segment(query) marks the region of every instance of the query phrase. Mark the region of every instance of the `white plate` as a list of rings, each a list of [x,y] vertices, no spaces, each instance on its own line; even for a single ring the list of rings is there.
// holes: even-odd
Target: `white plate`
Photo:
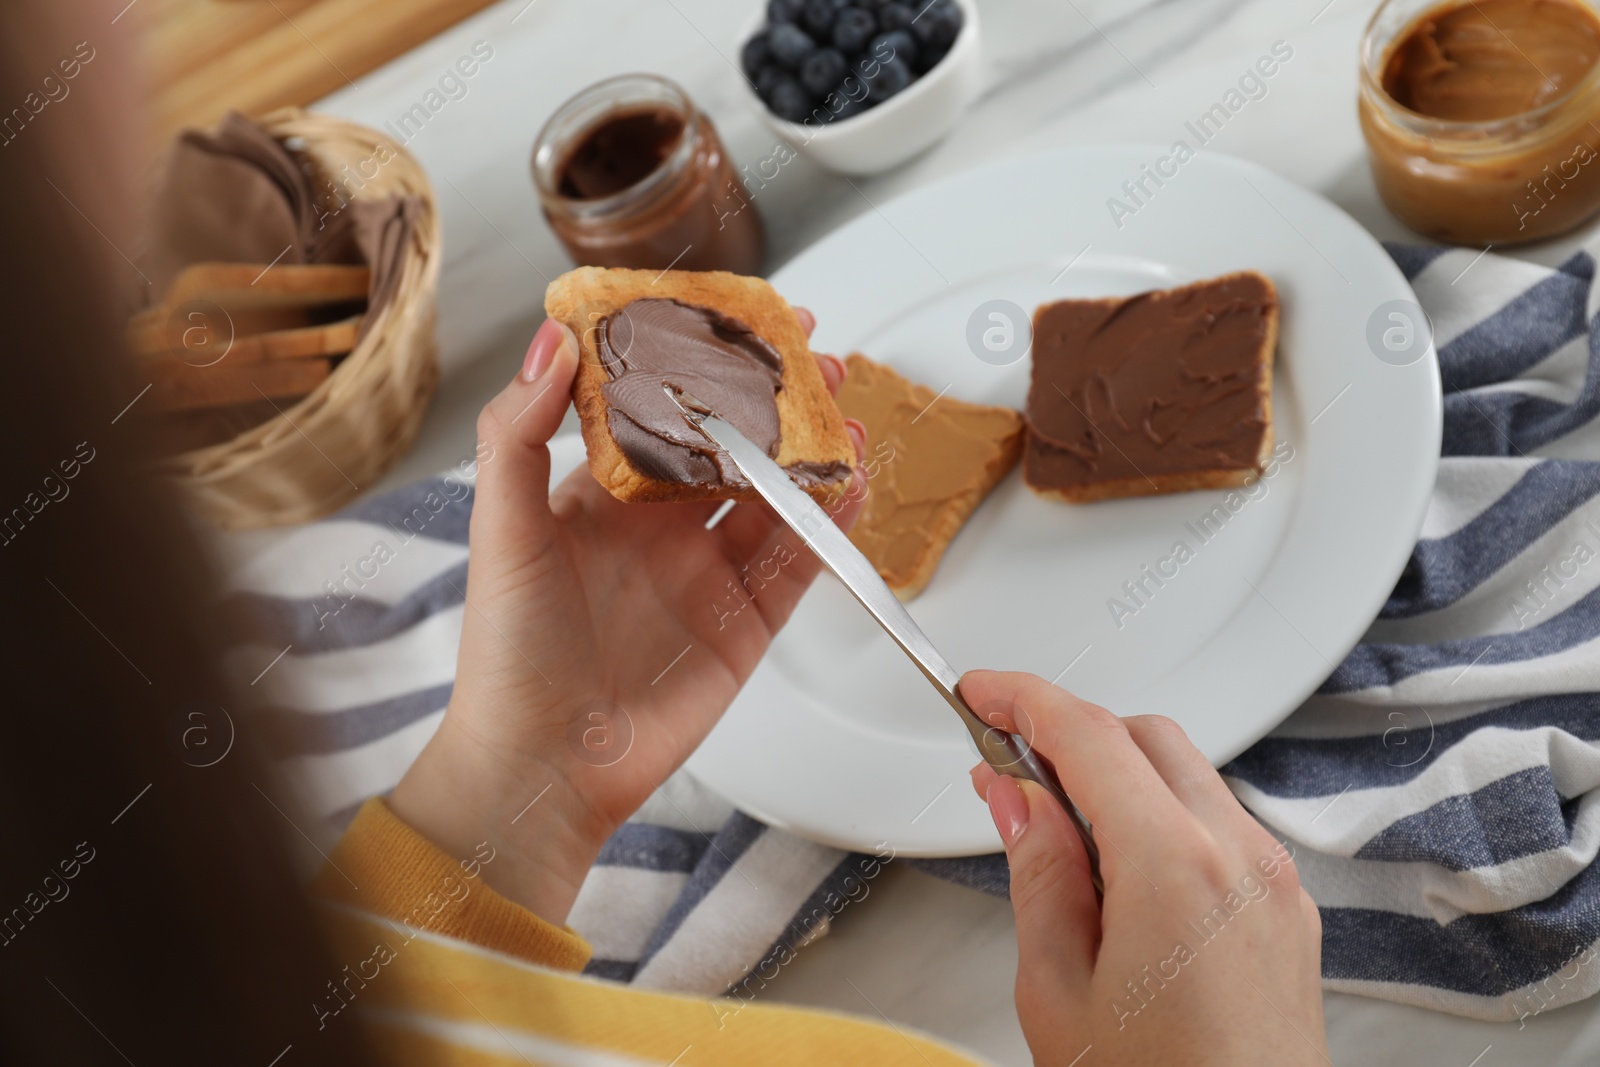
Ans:
[[[957,670],[980,667],[1033,671],[1123,715],[1157,712],[1174,717],[1215,764],[1229,760],[1280,722],[1330,674],[1375,616],[1410,554],[1434,480],[1441,434],[1440,384],[1433,351],[1406,367],[1379,361],[1367,343],[1368,322],[1386,301],[1415,299],[1404,277],[1377,242],[1333,204],[1256,166],[1205,152],[1188,162],[1118,228],[1107,201],[1167,152],[1159,147],[1117,146],[1020,158],[957,175],[865,213],[803,253],[771,279],[788,299],[817,313],[816,351],[865,353],[952,397],[1022,407],[1030,361],[997,368],[976,358],[966,342],[967,321],[979,303],[1001,297],[1028,310],[1050,299],[1134,293],[1251,267],[1276,281],[1283,309],[1274,395],[1274,436],[1294,451],[1260,492],[1204,544],[1188,529],[1226,496],[1218,491],[1070,506],[1037,499],[1013,472],[964,527],[911,613]],[[816,841],[862,850],[886,842],[903,856],[948,856],[990,852],[1000,847],[986,808],[967,785],[975,753],[953,712],[836,581],[825,574],[803,602],[738,700],[688,765],[693,775],[760,819]],[[1183,539],[1195,555],[1118,628],[1107,602]]]

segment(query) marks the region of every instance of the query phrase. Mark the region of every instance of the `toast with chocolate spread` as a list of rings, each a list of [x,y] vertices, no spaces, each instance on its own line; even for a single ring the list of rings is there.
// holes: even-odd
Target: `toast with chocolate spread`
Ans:
[[[854,448],[793,309],[764,280],[722,272],[652,271],[583,267],[560,276],[547,287],[544,309],[578,336],[582,356],[572,389],[593,477],[613,495],[627,502],[760,499],[729,458],[688,422],[663,385],[691,393],[760,446],[819,502],[834,499],[848,482],[855,460]]]
[[[1251,270],[1171,289],[1120,298],[1067,300],[1041,305],[1034,315],[1031,382],[1025,412],[1029,432],[1022,465],[1025,482],[1038,495],[1071,503],[1248,485],[1272,454],[1272,373],[1278,335],[1279,301],[1271,279]]]

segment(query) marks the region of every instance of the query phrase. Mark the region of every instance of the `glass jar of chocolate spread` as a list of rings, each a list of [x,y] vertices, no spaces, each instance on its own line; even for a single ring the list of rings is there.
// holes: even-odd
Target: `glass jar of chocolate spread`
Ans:
[[[637,74],[611,78],[592,85],[563,104],[544,126],[535,142],[532,164],[534,181],[546,219],[577,264],[641,269],[724,270],[742,274],[759,274],[765,248],[764,226],[736,174],[712,123],[676,84],[656,76]]]
[[[1377,189],[1392,212],[1413,229],[1436,239],[1459,244],[1511,244],[1564,233],[1600,211],[1600,14],[1591,0],[1385,0],[1370,21],[1362,45],[1359,114]]]

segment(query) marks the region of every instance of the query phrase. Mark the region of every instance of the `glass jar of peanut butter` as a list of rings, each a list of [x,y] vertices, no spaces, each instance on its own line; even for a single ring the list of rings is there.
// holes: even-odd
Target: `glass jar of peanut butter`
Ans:
[[[639,74],[608,78],[578,93],[557,109],[536,138],[532,162],[534,182],[547,221],[578,265],[643,269],[724,270],[742,274],[759,273],[765,248],[764,225],[738,178],[713,125],[676,84],[654,75]]]
[[[1359,112],[1376,186],[1386,205],[1406,224],[1429,237],[1456,244],[1512,244],[1567,232],[1600,210],[1600,15],[1593,0],[1386,0],[1373,15],[1362,44]]]

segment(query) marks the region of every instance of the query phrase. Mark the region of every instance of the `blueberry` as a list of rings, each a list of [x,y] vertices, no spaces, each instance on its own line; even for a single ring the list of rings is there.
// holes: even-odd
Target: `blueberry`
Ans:
[[[930,71],[948,54],[950,47],[946,46],[937,48],[930,46],[920,46],[916,63],[914,65],[915,70],[920,74]]]
[[[871,97],[862,95],[863,86],[858,78],[850,77],[845,79],[828,94],[832,99],[825,99],[825,106],[829,109],[832,116],[829,121],[835,122],[847,119],[870,108]]]
[[[761,32],[747,41],[741,49],[741,67],[747,79],[754,80],[761,69],[769,64],[771,56],[766,32]]]
[[[770,101],[772,90],[782,81],[791,77],[786,70],[774,63],[770,63],[759,70],[753,81],[758,95],[765,101]]]
[[[929,27],[923,31],[920,23],[911,28],[918,38],[919,43],[930,49],[948,49],[954,42],[960,31],[960,23],[944,20],[931,20]]]
[[[887,32],[909,28],[916,17],[916,13],[909,5],[899,2],[891,2],[884,5],[878,12],[878,19],[881,30]]]
[[[910,28],[920,43],[932,49],[948,48],[958,36],[964,19],[960,8],[951,0],[934,0]]]
[[[790,70],[794,70],[815,48],[815,43],[805,32],[792,24],[780,23],[772,27],[768,35],[768,47],[772,57],[777,63]]]
[[[797,23],[818,41],[826,41],[830,36],[837,13],[830,0],[807,0]]]
[[[767,19],[770,24],[789,23],[797,22],[805,5],[805,0],[770,0],[767,9]]]
[[[778,117],[791,122],[801,122],[811,113],[813,102],[800,83],[792,78],[784,78],[773,89],[768,98],[769,107]]]
[[[840,13],[833,29],[832,38],[833,44],[842,52],[852,54],[861,52],[867,45],[876,31],[876,21],[870,13],[858,7],[848,7]]]
[[[919,53],[918,43],[912,34],[903,29],[881,34],[872,39],[869,51],[873,57],[883,62],[897,57],[915,68]]]
[[[898,58],[879,64],[876,75],[868,79],[872,96],[876,98],[875,102],[879,104],[904,90],[912,81],[914,77],[910,67],[904,60]]]
[[[840,81],[847,69],[847,62],[840,52],[831,48],[821,48],[809,54],[800,66],[799,79],[804,88],[814,96],[823,97]]]

